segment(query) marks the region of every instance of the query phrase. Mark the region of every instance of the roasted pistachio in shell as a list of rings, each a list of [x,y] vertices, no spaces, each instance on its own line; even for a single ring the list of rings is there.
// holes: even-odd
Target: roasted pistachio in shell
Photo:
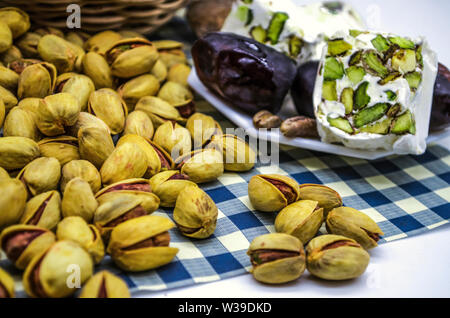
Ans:
[[[0,87],[0,98],[3,101],[6,112],[7,112],[17,105],[18,101],[16,97],[12,92],[5,88],[1,86]]]
[[[48,34],[43,36],[40,40],[38,46],[38,50],[39,54],[42,58],[44,60],[55,65],[59,73],[66,73],[75,70],[75,68],[79,54],[73,44],[58,36],[52,34]]]
[[[0,167],[1,167],[8,171],[17,169],[21,169],[29,163],[41,155],[41,153],[38,144],[33,140],[29,138],[23,137],[2,137],[0,140]]]
[[[179,172],[175,170],[170,170],[161,172],[153,176],[149,181],[151,187],[153,192],[159,197],[160,201],[160,205],[164,207],[174,207],[179,194],[183,189],[189,186],[197,186],[194,182],[190,181],[188,176]]]
[[[169,247],[170,241],[170,235],[168,231],[175,226],[171,220],[164,217],[151,215],[132,219],[122,223],[113,229],[107,250],[110,255],[117,266],[126,271],[138,272],[157,268],[170,263],[177,253],[179,248]]]
[[[77,216],[83,218],[87,222],[91,222],[93,218],[98,205],[91,188],[89,184],[84,180],[80,178],[74,178],[67,183],[63,196],[61,207],[63,217]]]
[[[188,86],[187,80],[191,71],[191,69],[188,65],[180,63],[176,64],[174,64],[170,69],[168,73],[168,81],[173,82],[175,82],[185,86]]]
[[[12,45],[9,49],[2,53],[0,53],[0,63],[3,63],[3,66],[7,66],[11,63],[22,58],[23,57],[21,51],[14,45]]]
[[[5,117],[6,109],[5,111],[5,106],[3,101],[0,97],[0,128],[4,127],[3,126],[4,121]]]
[[[163,85],[158,93],[158,97],[166,101],[176,108],[179,112],[181,116],[185,119],[189,118],[195,111],[195,106],[193,100],[194,97],[191,91],[185,86],[176,82],[168,81]]]
[[[280,211],[275,220],[275,230],[280,233],[285,233],[297,237],[304,245],[315,236],[319,230],[323,222],[323,208],[319,207],[318,202],[310,200],[300,200],[289,205]]]
[[[26,32],[25,34],[18,39],[15,43],[22,53],[25,58],[39,58],[39,53],[37,49],[38,44],[42,36],[40,34],[33,32]]]
[[[18,103],[17,108],[20,108],[25,110],[29,112],[32,116],[35,122],[35,124],[38,120],[38,114],[37,116],[39,106],[40,98],[26,98],[24,99],[23,99]]]
[[[0,21],[1,21],[7,24],[12,33],[13,38],[15,39],[23,34],[29,30],[30,26],[30,22],[28,14],[18,8],[14,7],[5,7],[0,9]]]
[[[170,154],[172,158],[176,158],[187,153],[191,151],[192,146],[191,137],[189,130],[178,124],[173,122],[168,121],[163,124],[157,128],[153,140],[157,144],[163,148]]]
[[[206,238],[213,234],[216,227],[218,212],[217,206],[208,194],[198,187],[194,186],[189,186],[180,191],[174,209],[173,218],[178,228],[184,236],[201,239]]]
[[[255,279],[261,282],[269,284],[280,284],[289,282],[298,279],[303,273],[306,267],[305,260],[305,254],[302,242],[295,237],[284,233],[272,233],[256,237],[251,243],[247,253],[253,266],[251,271]]]
[[[19,74],[18,74],[12,70],[4,66],[0,66],[0,85],[5,88],[11,91],[11,92],[15,92],[18,86],[19,76]]]
[[[212,137],[216,135],[222,135],[222,130],[219,124],[215,121],[213,117],[200,113],[195,113],[187,119],[186,127],[189,131],[193,139],[193,143],[194,149],[201,148],[211,141]]]
[[[99,191],[95,195],[96,199],[101,203],[107,201],[110,194],[124,193],[138,195],[143,195],[152,194],[152,189],[150,185],[149,180],[142,178],[134,178],[132,179],[123,180],[105,187]]]
[[[43,139],[38,143],[42,156],[47,157],[52,157],[57,158],[61,165],[62,166],[71,161],[80,159],[80,156],[78,148],[78,141],[76,138],[68,136],[61,136],[57,137],[53,137]]]
[[[279,211],[299,199],[299,186],[297,182],[291,178],[283,175],[273,174],[269,174],[265,175],[256,175],[251,178],[248,185],[248,193],[250,201],[255,209],[264,212],[274,212]]]
[[[80,74],[72,73],[64,73],[57,77],[56,82],[56,89],[55,89],[57,93],[68,93],[72,95],[77,98],[80,105],[81,111],[87,111],[88,100],[91,94],[91,93],[95,91],[95,87],[93,82],[88,76]]]
[[[84,48],[85,42],[86,41],[90,38],[90,35],[84,32],[78,31],[79,32],[75,32],[71,31],[72,32],[67,32],[65,35],[65,39],[70,42],[81,47],[82,48]]]
[[[25,270],[22,281],[25,290],[28,295],[32,297],[49,298],[60,298],[69,296],[77,291],[77,285],[73,280],[73,271],[69,270],[76,266],[79,274],[79,283],[83,284],[92,276],[94,264],[88,252],[76,242],[65,240],[55,243],[42,253],[35,256]]]
[[[164,100],[158,97],[152,96],[146,96],[141,98],[136,105],[135,110],[143,111],[149,116],[152,121],[155,128],[159,127],[161,125],[167,121],[178,121],[182,122],[184,120],[181,116],[178,110],[170,104]]]
[[[148,139],[152,139],[154,134],[154,127],[152,122],[149,116],[145,112],[136,110],[132,112],[127,116],[123,133],[123,135],[132,134],[140,136]]]
[[[127,285],[125,281],[119,277],[113,274],[108,271],[104,270],[95,274],[95,275],[90,278],[84,286],[79,297],[80,298],[130,298],[131,296]]]
[[[80,157],[92,163],[98,169],[100,169],[104,163],[114,151],[114,144],[111,136],[108,131],[103,128],[91,127],[87,127],[85,128],[81,128],[78,132],[78,137]]]
[[[83,58],[82,63],[83,67],[83,71],[94,83],[96,89],[107,88],[112,88],[116,85],[109,65],[103,56],[97,53],[93,52],[88,52]]]
[[[87,224],[83,218],[76,216],[65,217],[58,225],[56,232],[56,236],[58,240],[68,240],[73,241],[79,244],[90,254],[95,264],[99,264],[105,255],[105,248],[102,239],[98,230],[93,224]]]
[[[87,51],[92,52],[96,52],[103,55],[110,48],[112,44],[122,39],[122,36],[117,32],[109,30],[100,32],[90,37],[85,43],[84,47]]]
[[[370,256],[355,240],[339,235],[321,235],[310,241],[306,248],[307,256],[307,270],[313,275],[326,280],[343,280],[355,278],[361,275],[366,269],[370,260]]]
[[[228,134],[223,135],[214,135],[211,142],[208,146],[214,147],[217,145],[217,149],[223,153],[224,169],[228,171],[234,171],[241,172],[251,170],[254,166],[256,162],[256,155],[255,153],[248,143],[244,140],[234,135]]]
[[[125,124],[125,120],[128,113],[127,106],[118,93],[111,89],[107,88],[103,88],[92,93],[89,98],[88,107],[90,113],[96,116],[105,122],[108,126],[112,134],[117,134],[122,132],[124,128]]]
[[[1,23],[0,21],[0,53],[7,51],[12,45],[13,40],[12,33],[10,29],[7,24],[2,21]]]
[[[104,129],[109,136],[111,132],[109,128],[104,122],[104,121],[93,115],[87,112],[80,112],[80,113],[76,122],[73,126],[69,127],[68,131],[68,135],[72,136],[73,137],[78,137],[78,133],[81,128],[89,128],[91,127]]]
[[[342,199],[338,192],[329,187],[323,185],[315,184],[300,184],[300,190],[299,199],[304,200],[313,200],[318,202],[320,207],[324,208],[324,216],[326,216],[331,209],[342,206]]]
[[[0,298],[14,298],[15,296],[14,283],[14,279],[5,271],[0,267]]]
[[[348,207],[338,207],[331,210],[326,219],[326,227],[328,232],[333,234],[342,235],[353,239],[358,242],[361,246],[367,250],[376,247],[380,237],[384,234],[377,224],[367,215],[355,209]]]
[[[158,59],[155,64],[151,71],[151,74],[155,76],[159,81],[161,83],[165,81],[167,77],[168,73],[167,67],[165,65],[160,59]]]
[[[8,226],[16,223],[20,220],[25,209],[27,198],[27,192],[24,186],[20,181],[15,179],[6,178],[4,179],[0,179],[0,230]]]
[[[15,107],[10,110],[4,121],[3,134],[6,137],[11,136],[24,137],[29,138],[35,141],[39,140],[41,136],[36,124],[33,114],[19,107]]]
[[[220,177],[224,171],[223,158],[221,152],[214,149],[200,149],[179,157],[175,162],[176,168],[180,170],[182,174],[189,176],[190,180],[196,183],[201,183],[213,181]]]
[[[53,64],[44,62],[30,62],[30,65],[26,66],[20,74],[18,82],[18,87],[17,94],[19,99],[30,98],[28,97],[44,98],[47,96],[52,94],[54,90],[56,81],[56,74],[57,70]]]
[[[137,102],[139,101],[139,99],[145,96],[155,96],[158,92],[160,88],[160,84],[158,80],[154,75],[148,74],[144,74],[130,80],[123,84],[118,88],[118,92],[125,102],[128,108],[129,112],[133,111]]]
[[[154,45],[157,47],[159,54],[160,59],[166,66],[169,70],[174,64],[186,64],[187,60],[186,56],[183,51],[183,43],[171,40],[161,40],[159,41],[153,41]]]
[[[61,174],[61,166],[59,162],[56,158],[50,157],[41,157],[36,159],[30,163],[18,174],[17,179],[23,182],[30,196],[33,197],[41,193],[46,192],[57,189],[60,180]]]
[[[53,244],[56,240],[54,233],[47,229],[38,226],[18,224],[6,228],[2,233],[0,237],[0,246],[9,260],[19,269],[24,270],[28,264],[29,264],[33,257],[44,251]]]
[[[0,167],[0,180],[3,179],[9,179],[10,177],[7,171],[4,169]]]
[[[68,163],[62,168],[62,177],[60,185],[61,191],[63,193],[68,182],[73,179],[78,177],[88,182],[93,193],[97,193],[101,187],[101,177],[99,172],[95,166],[90,162],[86,160],[73,160]]]
[[[34,225],[45,228],[50,230],[54,229],[61,219],[61,198],[59,192],[55,190],[51,191],[45,192],[34,197],[27,202],[25,209],[20,221],[21,224],[25,224]]]

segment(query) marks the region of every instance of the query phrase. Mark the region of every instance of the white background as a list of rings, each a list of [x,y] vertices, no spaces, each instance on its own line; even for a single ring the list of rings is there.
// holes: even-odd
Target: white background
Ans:
[[[315,279],[306,272],[298,281],[280,286],[270,286],[258,283],[248,274],[216,282],[157,292],[149,292],[138,294],[142,297],[180,297],[184,298],[201,297],[301,297],[450,297],[450,226],[446,225],[425,234],[385,244],[371,251],[371,262],[365,274],[356,280],[341,282],[328,282]],[[365,19],[369,27],[404,35],[415,36],[422,35],[427,38],[432,49],[438,53],[440,62],[450,67],[449,39],[450,25],[450,0],[444,0],[352,0],[348,0]],[[439,143],[450,149],[450,137]],[[315,1],[295,0],[301,3],[310,3]]]

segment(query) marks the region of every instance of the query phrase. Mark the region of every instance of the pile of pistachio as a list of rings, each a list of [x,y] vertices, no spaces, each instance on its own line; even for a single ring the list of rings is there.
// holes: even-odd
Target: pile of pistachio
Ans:
[[[153,269],[171,262],[179,250],[170,246],[169,230],[176,226],[183,235],[195,238],[208,238],[215,230],[218,210],[214,202],[197,184],[216,180],[225,171],[245,171],[253,168],[256,156],[245,141],[232,135],[224,135],[220,126],[212,117],[195,111],[193,96],[186,83],[190,70],[180,43],[173,41],[149,41],[139,34],[128,31],[119,32],[107,31],[91,36],[81,32],[64,32],[54,28],[31,28],[28,14],[16,8],[1,8],[0,13],[0,125],[4,133],[0,140],[0,248],[15,267],[23,271],[23,285],[27,294],[33,297],[66,297],[78,290],[66,282],[73,271],[81,274],[80,282],[84,287],[79,297],[126,297],[130,295],[125,282],[105,270],[94,275],[94,267],[108,254],[120,269],[133,272]],[[0,297],[14,297],[14,283],[10,275],[0,269]],[[174,207],[173,222],[168,217],[149,215],[160,207]]]

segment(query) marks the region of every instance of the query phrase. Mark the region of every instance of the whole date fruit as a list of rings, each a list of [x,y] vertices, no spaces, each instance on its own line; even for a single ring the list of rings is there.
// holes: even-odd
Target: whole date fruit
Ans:
[[[434,88],[433,102],[431,115],[430,122],[430,131],[435,131],[447,128],[450,124],[450,72],[443,64],[439,64],[438,74],[436,80]]]

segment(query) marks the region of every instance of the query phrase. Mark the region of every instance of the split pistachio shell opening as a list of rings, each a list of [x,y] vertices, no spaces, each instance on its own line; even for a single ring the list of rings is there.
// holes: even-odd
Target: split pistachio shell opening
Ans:
[[[127,285],[125,281],[117,276],[105,270],[98,273],[91,277],[84,286],[79,297],[82,298],[130,298],[131,296]]]

